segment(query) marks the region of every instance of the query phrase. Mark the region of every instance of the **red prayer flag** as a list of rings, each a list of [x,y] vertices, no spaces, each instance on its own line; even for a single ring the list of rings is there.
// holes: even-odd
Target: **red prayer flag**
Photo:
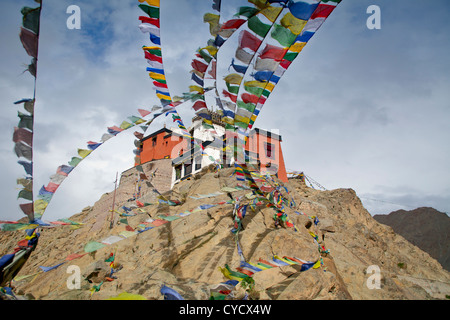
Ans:
[[[236,103],[237,99],[237,95],[232,94],[229,92],[225,90],[223,90],[223,95],[224,95],[229,98],[235,103]]]
[[[197,100],[194,104],[192,108],[196,111],[199,111],[200,109],[207,108],[207,106],[205,102],[203,101]]]
[[[156,87],[161,88],[166,88],[166,89],[168,88],[167,84],[161,83],[157,81],[153,81],[153,85]]]
[[[159,28],[160,28],[160,24],[159,19],[151,18],[143,16],[139,16],[139,20],[143,23],[149,23]]]
[[[256,36],[246,30],[244,30],[240,33],[239,38],[239,43],[240,47],[249,49],[256,52],[261,44],[262,40]]]
[[[232,19],[227,21],[222,25],[221,30],[228,29],[235,29],[239,28],[242,24],[246,22],[246,20],[242,19]]]
[[[140,140],[144,137],[143,133],[141,133],[137,131],[134,132],[135,137],[139,139]]]
[[[19,36],[23,46],[29,56],[33,57],[37,59],[38,53],[38,36],[34,33],[26,29],[21,27],[21,31]]]
[[[30,146],[32,146],[33,134],[32,132],[23,128],[14,127],[13,140],[13,142],[17,142],[22,141],[29,145]]]
[[[288,49],[286,48],[279,47],[268,44],[266,44],[266,46],[261,54],[259,58],[264,59],[268,58],[269,59],[273,59],[277,61],[278,61],[282,60]]]
[[[53,193],[58,189],[59,185],[52,182],[49,182],[47,186],[43,188],[47,191]]]
[[[192,67],[196,70],[202,73],[204,73],[207,69],[208,65],[203,63],[198,60],[194,59],[191,64]]]
[[[162,64],[162,57],[152,54],[147,51],[143,51],[145,52],[145,58],[151,61],[156,61]]]
[[[139,207],[144,207],[144,204],[141,202],[137,200],[136,201],[136,205]]]
[[[281,60],[280,64],[279,64],[282,68],[287,69],[292,62],[292,61],[287,60],[283,59],[284,60]]]
[[[30,217],[31,216],[34,214],[34,209],[33,202],[29,203],[23,204],[21,204],[19,206],[24,213],[26,215]]]
[[[245,103],[250,103],[257,104],[259,100],[259,97],[255,95],[247,93],[243,93],[241,96],[242,101]]]
[[[335,6],[328,5],[324,4],[319,4],[318,6],[311,16],[310,19],[321,18],[327,18],[331,13],[334,10]]]
[[[88,253],[79,254],[77,253],[71,253],[73,254],[69,254],[66,259],[68,261],[74,260],[82,257]]]
[[[151,113],[150,111],[143,109],[138,109],[138,111],[142,117],[144,117]]]

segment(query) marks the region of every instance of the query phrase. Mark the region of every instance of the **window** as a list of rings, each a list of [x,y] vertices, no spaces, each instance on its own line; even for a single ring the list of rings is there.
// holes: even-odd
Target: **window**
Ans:
[[[156,136],[152,138],[152,146],[156,146],[157,138],[157,136]]]
[[[266,157],[272,159],[276,158],[275,157],[275,148],[274,144],[269,143],[265,142],[264,144],[265,148]]]
[[[185,164],[185,168],[184,166],[185,172],[185,176],[189,175],[190,173],[191,175],[192,169],[192,164]]]
[[[179,180],[181,177],[181,173],[182,165],[180,164],[181,165],[177,165],[175,168],[175,180]]]
[[[195,160],[195,171],[200,170],[201,168],[202,157],[200,156],[201,157],[196,157]]]

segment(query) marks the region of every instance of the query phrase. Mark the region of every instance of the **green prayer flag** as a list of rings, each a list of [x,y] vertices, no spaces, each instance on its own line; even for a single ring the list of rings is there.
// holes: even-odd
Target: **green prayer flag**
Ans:
[[[133,125],[126,121],[123,121],[120,126],[121,129],[125,129],[124,130],[129,128],[133,126]]]
[[[231,85],[230,83],[226,82],[226,85],[229,92],[234,94],[238,94],[239,90],[239,85],[235,86],[237,85]]]
[[[273,29],[271,33],[272,38],[276,40],[284,47],[290,47],[294,42],[297,36],[288,29],[283,27],[283,26],[276,24],[275,24]]]
[[[31,191],[24,189],[20,191],[18,195],[18,198],[22,198],[28,200],[33,201],[33,193]]]
[[[259,36],[263,38],[266,36],[272,26],[265,24],[261,22],[257,16],[252,16],[248,21],[248,28],[254,32]]]
[[[71,166],[74,167],[78,165],[82,160],[81,158],[76,157],[72,157],[72,159],[67,163]]]
[[[244,103],[243,101],[239,100],[237,102],[237,106],[240,108],[242,108],[249,111],[253,113],[256,106],[255,104],[251,103]]]
[[[19,119],[20,117],[20,121],[18,125],[19,128],[26,128],[32,131],[33,129],[33,116],[24,114],[19,111],[18,114]]]
[[[139,120],[142,119],[136,116],[131,116],[127,118],[129,119],[134,123],[135,123]]]
[[[105,258],[105,262],[113,262],[115,258],[115,257],[114,253],[113,255],[109,257],[106,259]]]
[[[157,56],[161,57],[162,55],[161,49],[147,49],[146,51]]]
[[[39,34],[40,9],[40,7],[36,8],[24,7],[20,10],[23,15],[23,27],[28,29],[32,31],[36,34]]]
[[[264,89],[262,93],[262,95],[266,97],[266,98],[270,95],[271,91]]]
[[[257,8],[245,6],[241,6],[243,7],[240,7],[238,13],[234,16],[244,16],[248,18],[250,18],[256,14],[259,10]]]
[[[294,52],[287,52],[283,58],[284,59],[292,62],[297,56],[300,53]]]
[[[202,50],[199,50],[198,52],[207,63],[209,64],[213,58],[208,54]]]
[[[91,241],[87,243],[84,248],[84,251],[88,253],[96,251],[106,246],[106,245],[95,241]]]
[[[260,96],[261,96],[264,90],[263,88],[255,87],[244,86],[244,87],[246,91],[259,97]]]
[[[138,7],[140,8],[151,18],[159,19],[160,15],[160,9],[156,7],[152,7],[147,5],[141,4],[139,4]]]
[[[176,220],[180,218],[179,216],[159,216],[159,218],[160,218],[167,221],[172,221]]]
[[[1,230],[4,231],[14,231],[19,230],[19,229],[24,227],[27,224],[18,223],[16,224],[1,224]]]

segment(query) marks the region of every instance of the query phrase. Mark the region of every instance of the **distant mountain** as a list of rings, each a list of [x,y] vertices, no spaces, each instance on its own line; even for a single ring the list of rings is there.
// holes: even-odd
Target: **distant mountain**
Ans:
[[[387,215],[373,215],[374,219],[381,223],[392,227],[394,231],[427,253],[438,261],[446,270],[450,271],[450,217],[446,214],[430,207],[421,207],[410,211],[400,210],[392,212]]]

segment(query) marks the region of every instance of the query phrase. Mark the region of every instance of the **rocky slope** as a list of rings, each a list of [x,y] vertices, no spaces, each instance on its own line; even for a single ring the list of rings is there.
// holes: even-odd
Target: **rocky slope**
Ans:
[[[450,218],[444,213],[429,207],[422,207],[410,211],[400,210],[392,212],[387,215],[374,215],[374,219],[381,223],[392,227],[394,231],[424,251],[428,253],[434,258],[448,271],[450,271]]]
[[[238,184],[231,169],[223,169],[218,174],[207,168],[190,180],[183,181],[164,195],[172,203],[159,203],[150,185],[142,184],[140,201],[144,204],[155,203],[138,209],[134,200],[128,201],[134,190],[135,175],[132,171],[122,178],[116,196],[116,208],[130,207],[136,215],[124,218],[115,213],[112,230],[110,226],[112,192],[104,195],[94,205],[71,217],[71,220],[83,223],[82,228],[74,229],[70,226],[43,229],[36,249],[18,276],[30,276],[14,282],[15,292],[39,299],[105,299],[116,296],[124,292],[141,295],[147,299],[163,299],[160,288],[165,285],[177,291],[186,299],[206,300],[218,285],[228,280],[220,270],[226,265],[235,272],[240,265],[240,257],[237,247],[237,240],[247,262],[256,263],[260,258],[269,261],[276,255],[280,257],[294,257],[310,261],[322,260],[322,266],[303,271],[298,264],[271,268],[254,273],[254,290],[250,291],[250,299],[443,299],[450,294],[450,274],[432,257],[394,232],[392,228],[377,222],[365,209],[352,189],[320,191],[306,187],[300,180],[292,179],[285,185],[295,201],[295,208],[285,210],[298,231],[288,226],[276,227],[273,219],[274,209],[259,205],[254,211],[249,209],[242,221],[243,228],[237,236],[229,231],[234,227],[233,205],[225,202],[241,196],[244,202],[250,190],[229,191]],[[0,254],[9,253],[23,236],[21,231],[13,233],[0,232],[1,247]],[[91,241],[98,242],[120,234],[127,238],[86,254],[84,246]],[[77,266],[81,272],[81,289],[69,289],[67,283],[71,264]],[[371,289],[367,285],[373,275],[368,266],[377,265],[380,271],[380,287]],[[111,253],[115,253],[116,272],[111,277],[107,260]],[[228,298],[242,299],[246,293],[238,284]],[[314,234],[328,253],[321,253],[310,232]],[[137,234],[130,235],[131,230],[148,226],[153,228]],[[42,272],[40,266],[54,266],[65,263],[52,271]],[[68,261],[67,257],[73,254],[85,254],[81,257]],[[200,197],[215,192],[222,192],[214,197]],[[313,223],[313,215],[320,219],[317,225]],[[190,214],[179,215],[190,210]]]

